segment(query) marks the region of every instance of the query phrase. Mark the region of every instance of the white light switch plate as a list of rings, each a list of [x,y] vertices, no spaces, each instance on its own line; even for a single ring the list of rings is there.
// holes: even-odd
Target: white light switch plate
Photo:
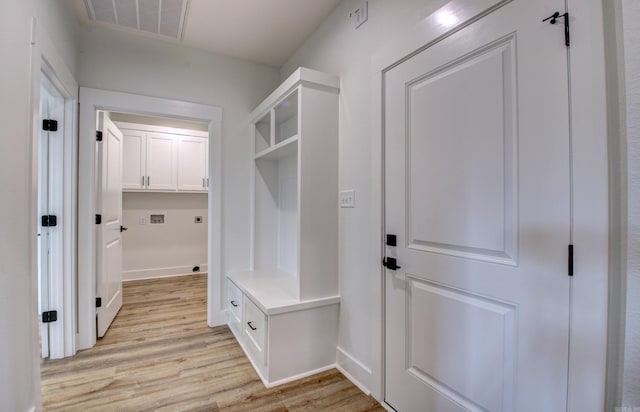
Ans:
[[[354,190],[347,190],[345,191],[341,191],[340,194],[340,207],[343,208],[354,208],[355,206],[355,194]]]
[[[354,29],[356,29],[366,22],[368,19],[368,1],[359,1],[356,5],[351,11],[349,17],[351,22]]]

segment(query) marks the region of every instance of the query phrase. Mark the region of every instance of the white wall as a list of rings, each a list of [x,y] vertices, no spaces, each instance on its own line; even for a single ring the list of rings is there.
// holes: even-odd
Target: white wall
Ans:
[[[208,131],[208,125],[205,123],[194,122],[178,119],[172,119],[160,117],[146,116],[123,113],[111,112],[110,115],[111,119],[115,122],[123,122],[157,126],[201,131],[206,132]]]
[[[33,234],[29,232],[31,218],[28,206],[33,192],[31,184],[31,159],[30,155],[31,133],[30,79],[31,73],[30,16],[36,16],[60,55],[64,57],[71,72],[75,73],[77,56],[75,45],[77,23],[69,2],[42,0],[3,1],[3,8],[0,14],[0,51],[2,58],[0,69],[0,88],[2,95],[0,102],[0,121],[3,126],[0,136],[0,185],[4,189],[0,206],[0,383],[0,411],[25,411],[33,409],[37,404],[39,390],[37,333],[34,327],[37,315],[34,297],[36,275],[30,272],[31,262],[30,244]]]
[[[372,82],[371,54],[396,33],[415,23],[444,4],[446,0],[409,0],[397,1],[369,0],[369,20],[355,31],[351,26],[348,18],[351,7],[356,4],[356,0],[345,0],[338,7],[281,69],[282,81],[299,65],[339,75],[341,80],[339,134],[340,190],[354,189],[356,193],[356,207],[352,209],[340,209],[340,254],[341,294],[339,346],[342,351],[337,359],[345,370],[371,389],[371,369],[374,355],[371,350],[372,304],[371,278],[379,273],[379,262],[372,261],[370,244],[372,237],[378,236],[377,228],[371,227],[371,210],[368,204],[371,197],[372,186],[379,184],[371,173],[372,149],[370,141],[372,123],[371,118]]]
[[[623,129],[626,133],[627,163],[628,169],[627,188],[627,208],[628,212],[627,233],[626,319],[625,323],[624,364],[622,391],[622,406],[640,407],[640,3],[636,0],[622,0],[622,27],[624,55],[624,87],[622,94],[626,104],[623,108],[625,121]]]
[[[223,137],[223,186],[222,235],[223,243],[222,260],[223,274],[232,271],[247,269],[249,260],[248,239],[249,229],[248,222],[250,146],[248,120],[249,112],[279,84],[279,72],[274,68],[208,53],[142,37],[136,37],[102,28],[82,27],[78,82],[83,86],[218,106],[223,109],[222,133]]]
[[[123,197],[123,225],[129,229],[123,233],[123,279],[128,280],[192,273],[192,266],[201,266],[201,272],[206,272],[207,256],[207,194],[175,193],[133,193],[124,192]],[[149,217],[152,213],[161,213],[165,215],[165,224],[150,224]],[[195,223],[195,216],[203,217],[201,223]]]

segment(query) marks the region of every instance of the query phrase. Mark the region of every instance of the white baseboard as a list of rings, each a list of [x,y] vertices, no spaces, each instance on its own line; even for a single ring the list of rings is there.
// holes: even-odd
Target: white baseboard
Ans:
[[[362,363],[340,347],[337,347],[336,352],[337,363],[336,367],[340,372],[363,392],[368,396],[372,394],[369,388],[372,377],[372,371]]]
[[[268,382],[264,385],[268,388],[271,388],[280,385],[295,381],[301,379],[332,369],[337,368],[337,364],[332,364],[313,370],[304,372],[300,374],[285,378],[277,381],[272,382]]]
[[[199,264],[200,270],[199,272],[192,272],[193,265],[170,267],[156,268],[133,270],[127,270],[123,271],[123,281],[128,281],[148,279],[190,275],[202,273],[207,273],[208,269],[207,264]]]

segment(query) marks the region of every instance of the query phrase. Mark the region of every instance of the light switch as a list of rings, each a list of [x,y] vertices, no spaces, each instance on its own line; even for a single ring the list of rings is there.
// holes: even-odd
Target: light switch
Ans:
[[[355,191],[353,190],[347,190],[345,191],[341,191],[340,194],[340,207],[343,208],[354,208],[355,206]]]
[[[356,5],[351,11],[349,17],[351,22],[354,29],[356,29],[366,22],[368,19],[368,1],[359,1]]]
[[[146,225],[146,216],[140,216],[139,219],[139,225]]]

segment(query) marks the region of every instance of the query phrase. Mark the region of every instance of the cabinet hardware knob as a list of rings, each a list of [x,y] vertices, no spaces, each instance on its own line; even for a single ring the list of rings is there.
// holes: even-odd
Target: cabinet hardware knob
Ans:
[[[250,328],[250,329],[254,331],[258,329],[252,325],[252,322],[248,322],[247,324]]]
[[[234,307],[238,307],[238,304],[234,301],[230,301],[230,304]]]

